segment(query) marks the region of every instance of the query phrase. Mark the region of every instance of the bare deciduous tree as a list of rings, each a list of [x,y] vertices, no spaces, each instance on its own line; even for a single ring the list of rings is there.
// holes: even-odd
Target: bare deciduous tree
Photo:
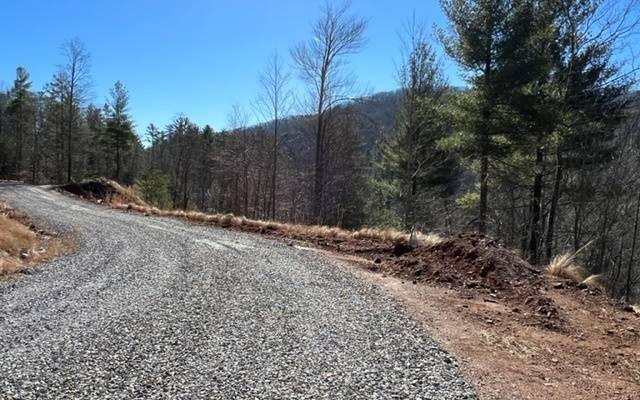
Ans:
[[[315,141],[315,152],[314,179],[312,205],[312,214],[315,222],[322,222],[322,206],[325,180],[324,174],[326,134],[326,127],[329,111],[339,102],[346,99],[353,86],[354,79],[345,69],[348,56],[358,52],[366,44],[364,35],[367,25],[366,21],[351,14],[349,8],[349,2],[337,7],[327,4],[324,9],[322,15],[313,27],[312,39],[299,45],[292,50],[292,57],[302,79],[308,85],[310,99],[316,118],[314,131]]]
[[[290,74],[286,71],[282,59],[275,52],[271,58],[270,58],[264,71],[260,77],[261,93],[257,98],[256,105],[258,112],[265,122],[272,125],[273,138],[272,155],[271,185],[269,199],[269,212],[271,219],[275,219],[276,213],[276,196],[279,143],[279,130],[281,122],[281,118],[287,115],[291,109],[292,103],[292,93],[288,88]]]
[[[80,40],[76,38],[64,43],[61,49],[66,63],[62,66],[61,71],[67,79],[65,98],[66,102],[66,112],[67,160],[67,181],[72,181],[73,147],[73,136],[76,129],[76,116],[82,104],[86,101],[90,85],[90,56],[84,45]]]

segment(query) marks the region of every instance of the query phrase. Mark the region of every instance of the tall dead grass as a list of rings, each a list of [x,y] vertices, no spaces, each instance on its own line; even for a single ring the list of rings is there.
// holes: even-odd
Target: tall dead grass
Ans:
[[[131,203],[117,203],[110,203],[113,208],[135,211],[150,215],[179,218],[202,223],[211,224],[222,227],[234,227],[242,229],[266,233],[271,232],[294,238],[336,239],[345,240],[362,240],[375,241],[393,244],[408,244],[412,241],[411,234],[390,229],[378,229],[366,228],[354,231],[344,229],[336,227],[313,225],[291,224],[240,217],[230,214],[206,214],[201,212],[177,210],[163,210],[156,207]],[[431,246],[439,243],[443,240],[441,236],[431,233],[425,234],[416,231],[415,236],[416,246]]]
[[[546,269],[547,274],[566,279],[582,284],[589,288],[604,290],[605,288],[604,277],[600,274],[591,275],[587,269],[586,269],[577,262],[577,256],[592,243],[589,242],[573,254],[564,254],[554,257]]]
[[[107,200],[108,203],[133,203],[139,205],[139,206],[150,207],[132,188],[122,186],[118,182],[102,178],[105,184],[112,187],[114,192],[110,196]]]
[[[571,280],[577,282],[583,282],[589,275],[585,268],[576,263],[576,254],[562,254],[553,258],[546,270],[549,275]]]
[[[74,248],[71,240],[44,234],[40,234],[28,228],[27,218],[22,214],[18,213],[5,202],[0,200],[0,277],[18,272],[37,263],[50,260]]]
[[[376,229],[368,228],[352,231],[336,227],[313,225],[291,224],[240,217],[232,214],[207,214],[195,211],[171,210],[160,209],[148,204],[132,189],[123,186],[114,181],[104,178],[86,181],[67,187],[63,186],[62,189],[94,199],[102,199],[113,208],[132,210],[149,215],[153,215],[178,218],[225,227],[234,227],[247,230],[265,232],[271,232],[294,238],[309,239],[328,239],[374,241],[395,244],[409,244],[413,246],[430,246],[440,243],[443,239],[437,234],[425,234],[418,232],[411,234],[391,229]]]

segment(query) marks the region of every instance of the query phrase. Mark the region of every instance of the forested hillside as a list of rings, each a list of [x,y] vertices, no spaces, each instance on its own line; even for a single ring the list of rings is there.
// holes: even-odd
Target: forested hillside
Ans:
[[[358,92],[355,78],[367,72],[349,70],[348,58],[366,46],[367,22],[344,7],[327,6],[307,39],[292,47],[289,58],[275,55],[265,64],[252,110],[232,109],[227,127],[198,126],[182,114],[166,126],[135,127],[125,84],[116,81],[104,104],[94,104],[88,89],[91,83],[90,52],[77,38],[63,44],[61,66],[42,89],[32,87],[27,66],[18,66],[13,84],[0,94],[0,177],[39,184],[69,182],[102,175],[135,187],[147,201],[162,207],[229,213],[288,222],[337,225],[345,227],[383,226],[453,234],[472,229],[495,237],[507,246],[518,250],[533,264],[545,264],[558,254],[579,252],[578,257],[592,273],[605,275],[611,295],[637,299],[640,282],[639,226],[640,222],[640,125],[636,73],[626,48],[637,32],[639,8],[635,0],[622,2],[590,0],[497,1],[441,0],[441,5],[450,23],[432,34],[414,20],[405,26],[397,77],[398,91],[368,95]],[[452,89],[443,76],[438,48],[456,63],[468,86]],[[303,90],[292,91],[294,79]]]

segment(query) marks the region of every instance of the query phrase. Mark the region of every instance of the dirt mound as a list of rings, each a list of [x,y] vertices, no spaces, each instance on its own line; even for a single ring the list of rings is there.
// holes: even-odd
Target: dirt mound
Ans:
[[[505,248],[491,238],[473,233],[446,238],[430,246],[422,246],[412,249],[378,248],[373,252],[374,262],[370,269],[409,280],[414,283],[422,282],[433,283],[465,292],[470,297],[482,297],[484,302],[501,303],[509,307],[513,313],[520,314],[532,323],[551,329],[561,329],[565,326],[564,319],[555,303],[546,293],[546,283],[542,271],[533,267],[512,251]]]
[[[415,249],[405,253],[398,257],[393,264],[394,268],[413,276],[420,280],[426,280],[468,287],[480,287],[496,290],[503,290],[524,285],[536,285],[540,283],[541,272],[532,267],[513,252],[502,247],[493,240],[485,236],[474,234],[464,234],[456,237],[448,238],[429,247]]]
[[[131,203],[141,206],[148,206],[143,200],[130,189],[124,187],[114,181],[104,178],[87,180],[77,183],[70,183],[60,186],[59,189],[87,199],[93,201],[100,203],[115,204],[127,204]]]

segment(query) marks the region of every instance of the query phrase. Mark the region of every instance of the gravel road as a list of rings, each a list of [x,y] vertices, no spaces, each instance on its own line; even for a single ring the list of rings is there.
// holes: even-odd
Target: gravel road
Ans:
[[[164,219],[120,212],[37,187],[0,183],[0,196],[27,213],[36,222],[58,230],[75,230],[80,234],[80,251],[28,273],[0,282],[0,399],[424,399],[474,399],[473,391],[461,380],[455,361],[435,344],[405,313],[399,305],[375,287],[313,253],[258,236]]]

